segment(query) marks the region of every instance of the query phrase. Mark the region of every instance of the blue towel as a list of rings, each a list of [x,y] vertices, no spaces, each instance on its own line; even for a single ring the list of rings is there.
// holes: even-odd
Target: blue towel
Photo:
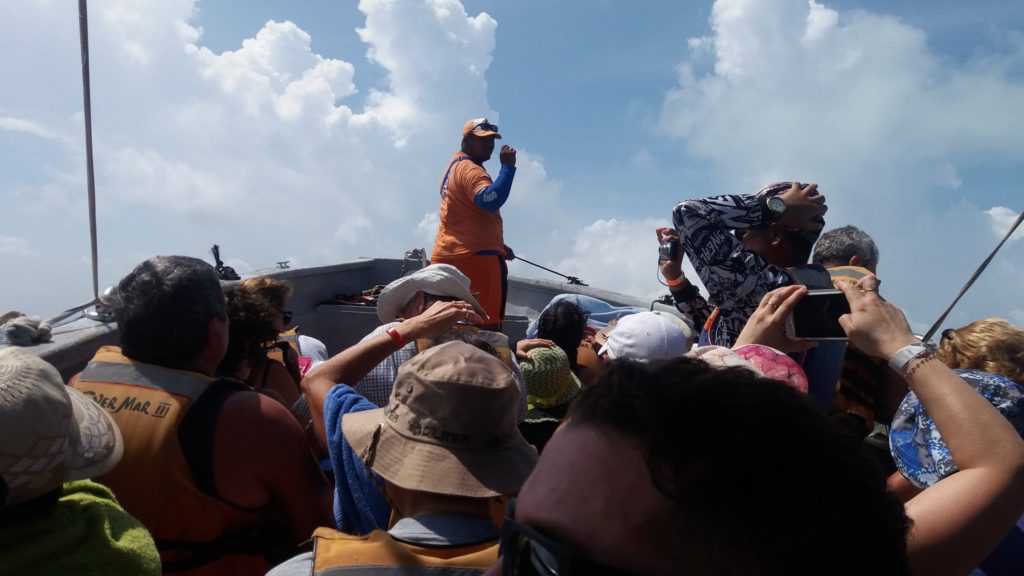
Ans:
[[[342,434],[341,419],[345,414],[379,408],[347,385],[337,384],[325,398],[324,419],[331,463],[334,472],[335,482],[334,512],[336,528],[340,531],[355,535],[366,535],[376,529],[387,529],[390,515],[390,506],[368,475],[366,467]]]
[[[587,325],[598,329],[606,327],[611,321],[635,313],[647,311],[646,308],[627,306],[614,306],[606,302],[587,295],[566,293],[557,295],[544,307],[541,313],[560,301],[568,299],[577,305],[588,314]],[[539,316],[531,321],[526,331],[526,338],[537,338]]]

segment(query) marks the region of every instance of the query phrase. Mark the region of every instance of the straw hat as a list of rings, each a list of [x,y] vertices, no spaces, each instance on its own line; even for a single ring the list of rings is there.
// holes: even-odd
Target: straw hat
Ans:
[[[454,297],[469,303],[481,317],[487,318],[487,314],[470,292],[470,279],[453,266],[446,264],[432,264],[409,275],[393,281],[382,290],[377,300],[377,314],[382,323],[392,322],[397,319],[402,310],[419,291],[432,295]]]
[[[516,414],[521,392],[515,375],[501,360],[469,344],[455,341],[435,346],[416,355],[399,369],[387,408],[346,414],[342,420],[342,431],[351,446],[364,462],[388,482],[404,489],[464,497],[481,498],[512,494],[518,491],[537,461],[537,453],[518,432]]]
[[[56,369],[35,355],[17,348],[0,349],[0,439],[0,475],[8,491],[0,509],[27,501],[59,488],[66,482],[99,476],[111,470],[120,459],[123,452],[123,444],[119,428],[104,410],[82,393],[65,385]]]
[[[531,359],[520,362],[519,366],[525,381],[528,398],[528,409],[547,408],[561,405],[572,400],[581,391],[581,383],[571,369],[567,355],[560,347],[539,347],[531,349],[527,352]]]

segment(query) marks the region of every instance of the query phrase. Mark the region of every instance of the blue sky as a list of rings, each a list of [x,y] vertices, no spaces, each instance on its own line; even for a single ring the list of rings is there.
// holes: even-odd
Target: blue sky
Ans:
[[[436,186],[466,118],[486,115],[501,125],[506,142],[520,149],[519,170],[505,214],[506,240],[522,256],[597,285],[641,296],[658,294],[653,226],[668,223],[672,206],[681,199],[723,193],[749,193],[779,178],[817,182],[830,201],[829,227],[855,223],[877,238],[882,254],[883,291],[923,330],[941,311],[1024,205],[1019,183],[1024,163],[1024,11],[1013,2],[813,2],[790,0],[520,2],[435,0],[264,2],[107,0],[90,6],[101,284],[112,284],[136,263],[154,254],[183,253],[209,258],[208,247],[218,242],[230,263],[240,270],[259,269],[288,258],[296,265],[318,265],[366,256],[399,256],[410,247],[430,247],[436,224]],[[0,308],[47,315],[90,297],[76,12],[64,2],[0,1],[0,199],[6,223],[0,230]],[[951,326],[994,314],[1024,325],[1024,242],[1010,242],[949,320]],[[524,264],[513,264],[513,274],[549,276]]]

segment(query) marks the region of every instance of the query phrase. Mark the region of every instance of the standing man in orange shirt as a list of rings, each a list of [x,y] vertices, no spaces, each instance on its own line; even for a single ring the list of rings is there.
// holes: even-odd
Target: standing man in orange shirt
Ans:
[[[489,323],[484,329],[499,330],[504,316],[507,291],[507,261],[515,258],[512,250],[503,242],[503,224],[499,210],[508,198],[515,173],[516,149],[503,144],[499,156],[501,166],[498,176],[494,181],[481,165],[492,157],[496,140],[501,138],[496,125],[492,124],[484,117],[467,121],[464,127],[461,148],[451,159],[440,184],[440,223],[431,258],[431,263],[445,263],[453,265],[470,278],[472,290],[487,314]]]

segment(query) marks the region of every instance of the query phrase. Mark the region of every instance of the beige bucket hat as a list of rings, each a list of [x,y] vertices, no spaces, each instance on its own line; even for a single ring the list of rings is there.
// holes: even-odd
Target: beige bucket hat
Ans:
[[[400,367],[387,408],[346,414],[342,419],[342,431],[352,448],[368,466],[388,482],[405,489],[456,496],[482,498],[517,493],[536,463],[537,453],[518,432],[516,414],[521,392],[515,376],[501,360],[469,344],[461,342],[450,342],[424,350]]]

